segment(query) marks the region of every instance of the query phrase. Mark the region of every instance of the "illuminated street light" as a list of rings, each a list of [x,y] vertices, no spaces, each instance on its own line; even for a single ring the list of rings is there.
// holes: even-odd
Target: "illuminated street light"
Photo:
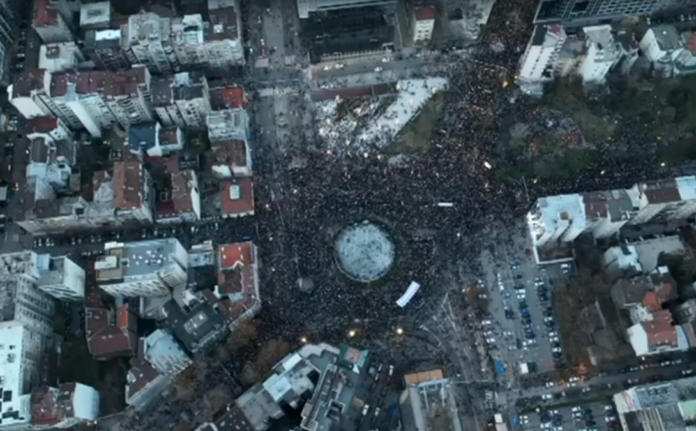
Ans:
[[[357,332],[356,330],[351,329],[348,333],[349,338],[352,338],[356,336]]]
[[[397,335],[403,335],[404,331],[403,328],[399,327],[396,330]]]
[[[306,344],[308,342],[307,338],[303,336],[300,341],[304,344]]]

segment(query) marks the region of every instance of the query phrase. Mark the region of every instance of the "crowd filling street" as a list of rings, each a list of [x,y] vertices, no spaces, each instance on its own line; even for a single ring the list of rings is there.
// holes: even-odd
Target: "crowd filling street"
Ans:
[[[505,166],[521,164],[499,144],[511,118],[536,123],[544,101],[524,95],[514,83],[518,59],[528,41],[537,0],[498,1],[478,42],[471,46],[398,58],[381,56],[345,67],[308,66],[298,34],[299,25],[295,1],[246,2],[243,21],[251,53],[245,85],[250,95],[255,212],[253,218],[208,220],[167,229],[133,229],[118,233],[101,233],[30,239],[32,249],[65,252],[78,247],[85,258],[103,253],[103,242],[175,236],[187,247],[210,239],[216,245],[252,239],[259,251],[262,309],[255,318],[257,334],[252,342],[214,363],[229,376],[239,396],[239,371],[258,357],[260,348],[280,340],[295,348],[304,343],[348,344],[367,349],[385,366],[370,403],[397,403],[390,388],[392,375],[442,366],[453,381],[466,430],[482,430],[496,411],[514,418],[523,429],[581,430],[586,429],[616,430],[618,423],[609,396],[624,387],[626,380],[647,381],[657,373],[680,375],[691,372],[687,363],[676,363],[667,371],[651,368],[587,375],[568,370],[551,301],[554,285],[573,276],[573,264],[565,263],[542,268],[535,264],[523,216],[538,197],[569,192],[599,190],[629,186],[637,180],[689,173],[691,166],[659,164],[654,154],[632,159],[611,157],[609,144],[597,146],[608,155],[597,159],[571,177],[513,179],[503,174]],[[317,90],[390,83],[406,77],[445,77],[450,84],[444,94],[444,109],[434,124],[427,151],[404,155],[387,152],[383,147],[331,150],[319,136],[313,95]],[[384,278],[368,283],[355,281],[337,269],[336,238],[346,227],[369,220],[385,230],[394,243],[395,261]],[[185,405],[166,402],[153,407],[152,418],[165,417]],[[414,280],[422,287],[405,307],[397,306],[397,300]],[[121,429],[141,429],[135,416]],[[373,430],[375,419],[361,427]],[[106,420],[101,427],[114,425]]]

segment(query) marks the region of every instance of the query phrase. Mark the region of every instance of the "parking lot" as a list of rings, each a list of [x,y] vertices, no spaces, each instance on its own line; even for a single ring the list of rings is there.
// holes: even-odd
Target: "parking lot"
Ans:
[[[613,431],[621,429],[617,414],[611,401],[608,398],[606,401],[589,403],[580,405],[574,405],[561,408],[544,410],[540,408],[538,412],[521,415],[516,420],[513,420],[513,425],[517,420],[521,428],[525,430],[582,431]]]
[[[488,294],[490,319],[482,322],[483,335],[495,361],[502,361],[506,371],[512,381],[515,377],[529,373],[541,373],[565,366],[561,343],[551,307],[552,288],[548,280],[567,275],[571,269],[567,264],[544,267],[538,267],[529,251],[531,242],[523,226],[509,227],[506,237],[494,242],[495,246],[483,251],[481,257],[482,267],[486,276],[478,283],[484,287]]]

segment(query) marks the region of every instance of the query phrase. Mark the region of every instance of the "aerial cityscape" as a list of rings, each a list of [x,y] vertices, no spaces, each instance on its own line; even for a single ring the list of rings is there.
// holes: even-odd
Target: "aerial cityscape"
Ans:
[[[0,430],[156,431],[689,431],[696,425],[696,0],[0,0],[0,121]]]

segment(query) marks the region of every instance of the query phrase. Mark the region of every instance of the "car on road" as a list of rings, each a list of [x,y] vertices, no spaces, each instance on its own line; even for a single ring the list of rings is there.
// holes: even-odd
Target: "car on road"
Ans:
[[[693,374],[694,371],[691,369],[685,369],[687,370],[682,370],[681,374],[684,376],[688,376],[692,374]]]
[[[366,416],[368,414],[369,408],[369,404],[365,404],[362,410],[362,416]]]
[[[551,349],[551,352],[554,353],[561,353],[562,351],[562,349],[557,347],[555,347]]]
[[[378,73],[383,71],[383,68],[381,67],[376,67],[374,70],[374,72]]]
[[[546,382],[545,386],[548,387],[554,387],[555,385],[555,383],[551,381],[547,381],[549,382]]]
[[[486,342],[490,344],[495,344],[496,340],[497,339],[490,337],[492,338],[488,338],[487,337]]]
[[[549,337],[558,337],[558,333],[554,331],[552,331],[548,333]]]
[[[541,396],[542,400],[549,400],[553,399],[553,398],[552,394],[542,394]]]

